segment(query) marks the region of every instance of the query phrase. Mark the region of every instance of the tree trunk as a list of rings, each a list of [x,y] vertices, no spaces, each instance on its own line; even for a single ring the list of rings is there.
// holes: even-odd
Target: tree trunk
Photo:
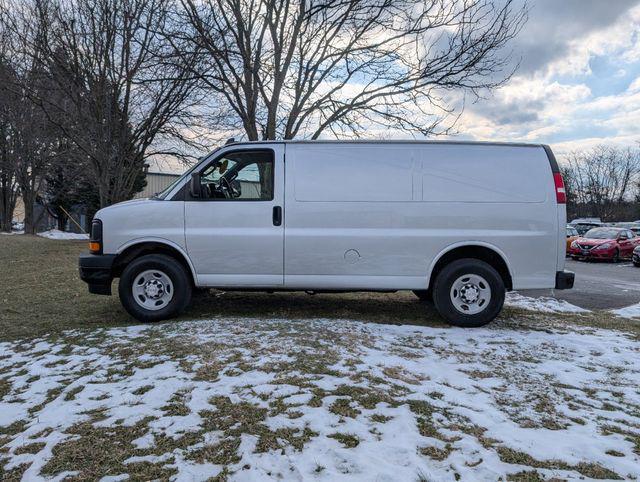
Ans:
[[[65,231],[67,223],[67,216],[63,214],[65,213],[60,212],[58,213],[57,222],[57,229],[61,231]]]
[[[0,231],[7,232],[11,232],[12,221],[15,208],[16,200],[15,195],[10,192],[5,193],[0,190]]]
[[[12,179],[5,172],[0,175],[0,231],[10,232],[15,208],[17,200],[17,193]]]
[[[11,230],[13,215],[15,207],[15,203],[13,206],[6,204],[8,205],[3,205],[0,214],[0,231],[6,232],[10,232]]]
[[[22,196],[23,198],[25,215],[24,222],[24,226],[25,234],[36,234],[36,222],[34,214],[35,193],[23,191]]]

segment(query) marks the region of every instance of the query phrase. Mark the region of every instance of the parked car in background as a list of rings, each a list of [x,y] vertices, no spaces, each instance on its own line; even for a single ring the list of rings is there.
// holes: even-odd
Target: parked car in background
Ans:
[[[579,218],[571,221],[569,225],[573,227],[578,231],[579,235],[583,235],[589,230],[593,228],[606,226],[599,218]]]
[[[610,227],[601,227],[591,229],[581,237],[572,242],[570,248],[570,254],[573,259],[594,259],[607,260],[616,262],[623,258],[630,258],[636,246],[640,245],[640,237],[638,237],[630,230],[624,228]]]
[[[640,267],[640,246],[636,246],[636,247],[633,252],[632,259],[632,261],[635,267]]]
[[[637,236],[640,235],[640,223],[636,222],[617,222],[615,223],[611,223],[610,226],[629,229],[630,230]]]
[[[566,192],[556,159],[548,146],[523,144],[391,141],[387,142],[277,141],[228,144],[206,157],[163,192],[151,199],[125,202],[99,210],[92,223],[90,253],[80,258],[80,274],[93,294],[111,294],[112,278],[120,278],[118,292],[125,309],[140,321],[157,321],[175,316],[187,307],[194,287],[244,290],[357,291],[412,290],[419,299],[432,300],[438,312],[450,323],[467,327],[484,325],[497,316],[503,305],[506,291],[524,289],[572,288],[575,274],[565,271]]]
[[[579,238],[579,234],[576,228],[570,225],[567,225],[566,230],[566,254],[569,255],[571,244],[574,241]]]

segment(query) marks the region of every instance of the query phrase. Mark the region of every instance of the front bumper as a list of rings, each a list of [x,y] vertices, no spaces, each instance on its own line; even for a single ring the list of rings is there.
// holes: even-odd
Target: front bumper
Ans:
[[[81,280],[87,283],[89,288],[89,292],[93,294],[111,295],[111,284],[114,277],[112,270],[116,255],[107,254],[100,255],[85,253],[80,255],[79,262],[79,272]]]
[[[613,260],[615,253],[615,248],[610,249],[606,250],[600,250],[590,249],[585,251],[578,249],[573,248],[569,251],[569,255],[573,258],[586,259],[594,259]]]
[[[556,274],[555,284],[555,288],[560,290],[565,289],[572,289],[574,285],[575,277],[575,273],[568,271],[557,271]]]

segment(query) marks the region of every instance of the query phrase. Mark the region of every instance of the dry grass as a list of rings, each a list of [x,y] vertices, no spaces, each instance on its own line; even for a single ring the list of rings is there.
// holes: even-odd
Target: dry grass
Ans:
[[[561,460],[550,460],[540,461],[523,452],[520,452],[507,447],[502,446],[497,449],[498,455],[502,461],[511,464],[524,465],[536,468],[540,468],[560,470],[574,470],[587,477],[594,479],[623,480],[621,476],[610,470],[595,463],[582,463],[572,466]]]
[[[51,240],[35,236],[0,236],[0,340],[39,336],[73,328],[120,326],[139,323],[129,317],[120,304],[117,295],[117,279],[113,285],[114,297],[89,295],[86,284],[79,279],[77,267],[79,254],[86,249],[86,242]],[[411,292],[377,293],[321,294],[310,296],[304,293],[213,292],[194,297],[193,303],[181,319],[201,319],[214,317],[309,318],[351,319],[379,323],[408,324],[441,327],[445,325],[429,304],[419,302]],[[500,318],[493,323],[511,327],[542,329],[546,326],[572,324],[630,331],[640,334],[640,325],[602,312],[583,315],[545,315],[506,308]]]
[[[421,448],[420,451],[422,454],[434,460],[438,461],[442,461],[446,459],[449,455],[451,453],[452,449],[450,444],[446,444],[445,448],[440,448],[433,446],[429,446]]]
[[[124,473],[129,474],[129,480],[142,480],[167,479],[177,471],[173,469],[164,467],[164,463],[153,464],[148,462],[140,463],[124,463],[127,459],[142,452],[134,448],[132,441],[146,433],[148,420],[144,420],[132,427],[95,427],[95,419],[73,426],[67,433],[77,436],[55,446],[53,450],[53,456],[42,469],[42,475],[54,475],[67,471],[75,471],[79,473],[72,479],[77,481],[88,480],[97,480],[107,475],[115,476]]]
[[[335,433],[327,436],[330,438],[336,439],[339,442],[346,448],[353,448],[359,446],[360,440],[355,434],[350,434]]]
[[[0,339],[11,339],[38,336],[72,328],[118,326],[139,323],[130,318],[121,306],[117,296],[117,279],[113,285],[114,297],[89,295],[86,284],[79,279],[77,266],[79,254],[86,250],[86,242],[51,240],[35,236],[21,235],[17,236],[0,236]],[[183,319],[200,319],[215,316],[281,318],[331,318],[364,319],[376,322],[387,322],[392,317],[395,323],[443,326],[433,309],[417,301],[412,293],[384,294],[379,293],[323,294],[312,296],[302,293],[215,292],[209,295],[195,296],[190,309],[184,314]]]

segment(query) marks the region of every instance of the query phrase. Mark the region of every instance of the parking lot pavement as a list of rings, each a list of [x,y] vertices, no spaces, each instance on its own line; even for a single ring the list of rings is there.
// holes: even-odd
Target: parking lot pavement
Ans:
[[[640,302],[640,268],[636,268],[629,262],[614,263],[574,261],[567,258],[566,269],[575,272],[576,276],[575,284],[573,290],[527,290],[520,293],[529,296],[552,296],[586,309],[611,309],[625,307]]]

